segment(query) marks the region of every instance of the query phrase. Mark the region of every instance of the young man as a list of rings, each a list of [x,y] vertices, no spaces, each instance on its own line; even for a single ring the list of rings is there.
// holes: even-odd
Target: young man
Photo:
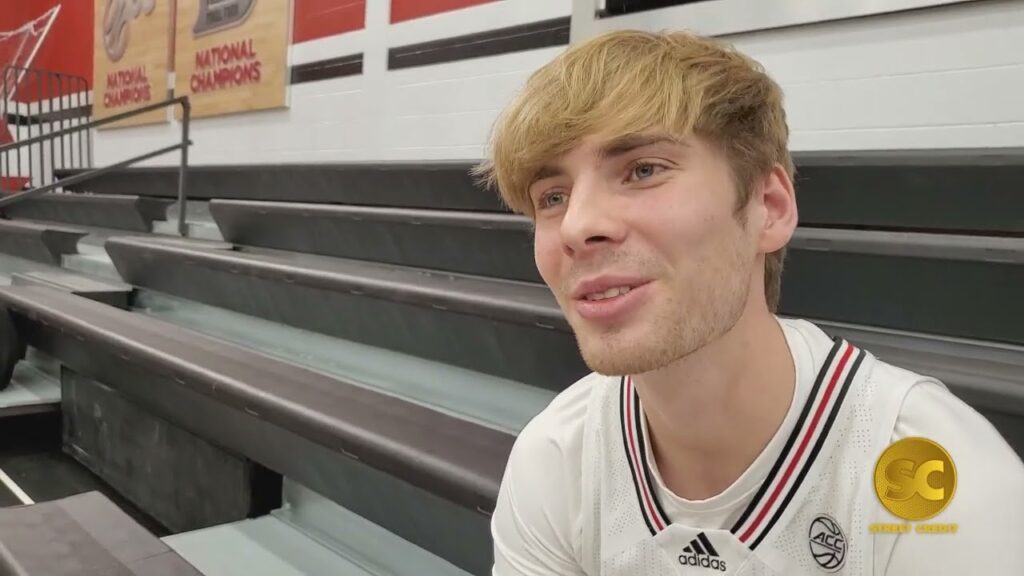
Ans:
[[[775,317],[784,250],[798,223],[781,90],[755,62],[719,43],[692,35],[615,32],[578,45],[535,73],[496,125],[492,158],[481,168],[511,207],[534,218],[536,264],[574,329],[582,356],[595,373],[570,386],[521,432],[508,464],[492,523],[496,575],[586,574],[633,575],[666,574],[792,575],[834,573],[863,575],[1024,574],[1024,465],[994,428],[936,380],[894,367],[806,322]]]

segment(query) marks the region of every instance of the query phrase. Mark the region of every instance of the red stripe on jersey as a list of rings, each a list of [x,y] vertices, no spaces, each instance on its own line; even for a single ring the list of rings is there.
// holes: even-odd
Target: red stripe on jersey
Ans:
[[[788,481],[807,446],[816,431],[823,413],[830,400],[840,376],[843,372],[846,364],[853,353],[854,347],[847,343],[843,355],[831,377],[827,388],[822,399],[818,405],[811,423],[806,430],[797,451],[791,460],[783,476],[776,486],[768,500],[752,523],[739,539],[745,544],[760,524],[779,496]]]
[[[630,447],[631,461],[631,467],[641,488],[647,513],[653,520],[658,531],[664,530],[665,525],[654,507],[645,477],[641,468],[639,454],[636,443],[635,434],[639,424],[633,421],[633,386],[630,378],[627,378],[625,387],[626,401],[626,423]]]

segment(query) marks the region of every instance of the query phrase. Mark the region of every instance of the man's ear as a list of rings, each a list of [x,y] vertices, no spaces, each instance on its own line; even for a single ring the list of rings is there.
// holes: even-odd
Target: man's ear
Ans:
[[[798,222],[798,213],[793,182],[784,168],[777,163],[762,181],[759,193],[760,198],[764,207],[764,221],[759,246],[761,252],[766,254],[774,252],[786,246],[792,237]]]

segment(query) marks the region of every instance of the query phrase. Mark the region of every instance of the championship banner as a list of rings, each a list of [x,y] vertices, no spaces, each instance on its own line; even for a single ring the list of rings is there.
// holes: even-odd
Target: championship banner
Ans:
[[[290,0],[179,0],[176,21],[176,95],[190,95],[193,117],[211,116],[286,106],[287,69],[286,65],[290,16]]]
[[[94,0],[94,49],[93,118],[99,119],[165,100],[168,92],[168,71],[172,0]],[[170,118],[167,108],[154,111],[101,127],[105,128],[165,122]]]

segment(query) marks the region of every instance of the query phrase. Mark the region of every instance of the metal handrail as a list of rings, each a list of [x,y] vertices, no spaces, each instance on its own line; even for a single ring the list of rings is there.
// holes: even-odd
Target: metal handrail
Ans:
[[[42,186],[14,194],[0,199],[0,209],[30,197],[63,187],[77,184],[148,159],[177,150],[181,150],[181,159],[179,169],[179,179],[178,200],[180,209],[178,227],[179,234],[183,237],[187,236],[186,213],[187,204],[186,179],[188,156],[188,148],[192,143],[189,139],[189,131],[191,112],[191,104],[188,96],[180,96],[68,128],[0,146],[0,154],[13,150],[56,139],[74,133],[85,131],[166,107],[178,105],[182,105],[182,131],[181,142],[101,168],[94,168]]]
[[[44,124],[61,127],[78,125],[89,120],[88,113],[80,114],[87,109],[85,94],[88,90],[88,81],[82,76],[42,69],[10,65],[3,69],[3,98],[0,102],[0,108],[6,120],[20,134],[22,118],[26,120],[25,126],[30,136],[34,124],[42,134]],[[85,163],[83,167],[90,167],[92,163],[91,133],[78,132],[76,143],[74,134],[68,139],[61,137],[59,143],[49,140],[50,162],[55,164],[58,152],[61,164]],[[1,154],[3,162],[0,166],[6,176],[10,176],[10,163],[12,156],[16,158],[15,166],[21,166],[21,149],[15,149],[14,154]],[[27,151],[28,166],[31,173],[34,157],[31,145]],[[20,110],[22,103],[28,107],[28,114],[23,116]],[[39,174],[40,186],[47,177],[45,171]],[[65,108],[65,101],[75,109],[73,114],[65,114],[73,109]],[[45,152],[45,144],[40,143],[39,151],[42,156]],[[11,103],[16,105],[13,113],[8,109]],[[40,161],[40,170],[45,170],[42,157]],[[51,116],[60,109],[57,117]],[[31,111],[34,103],[36,112]],[[20,103],[14,95],[20,96]]]

